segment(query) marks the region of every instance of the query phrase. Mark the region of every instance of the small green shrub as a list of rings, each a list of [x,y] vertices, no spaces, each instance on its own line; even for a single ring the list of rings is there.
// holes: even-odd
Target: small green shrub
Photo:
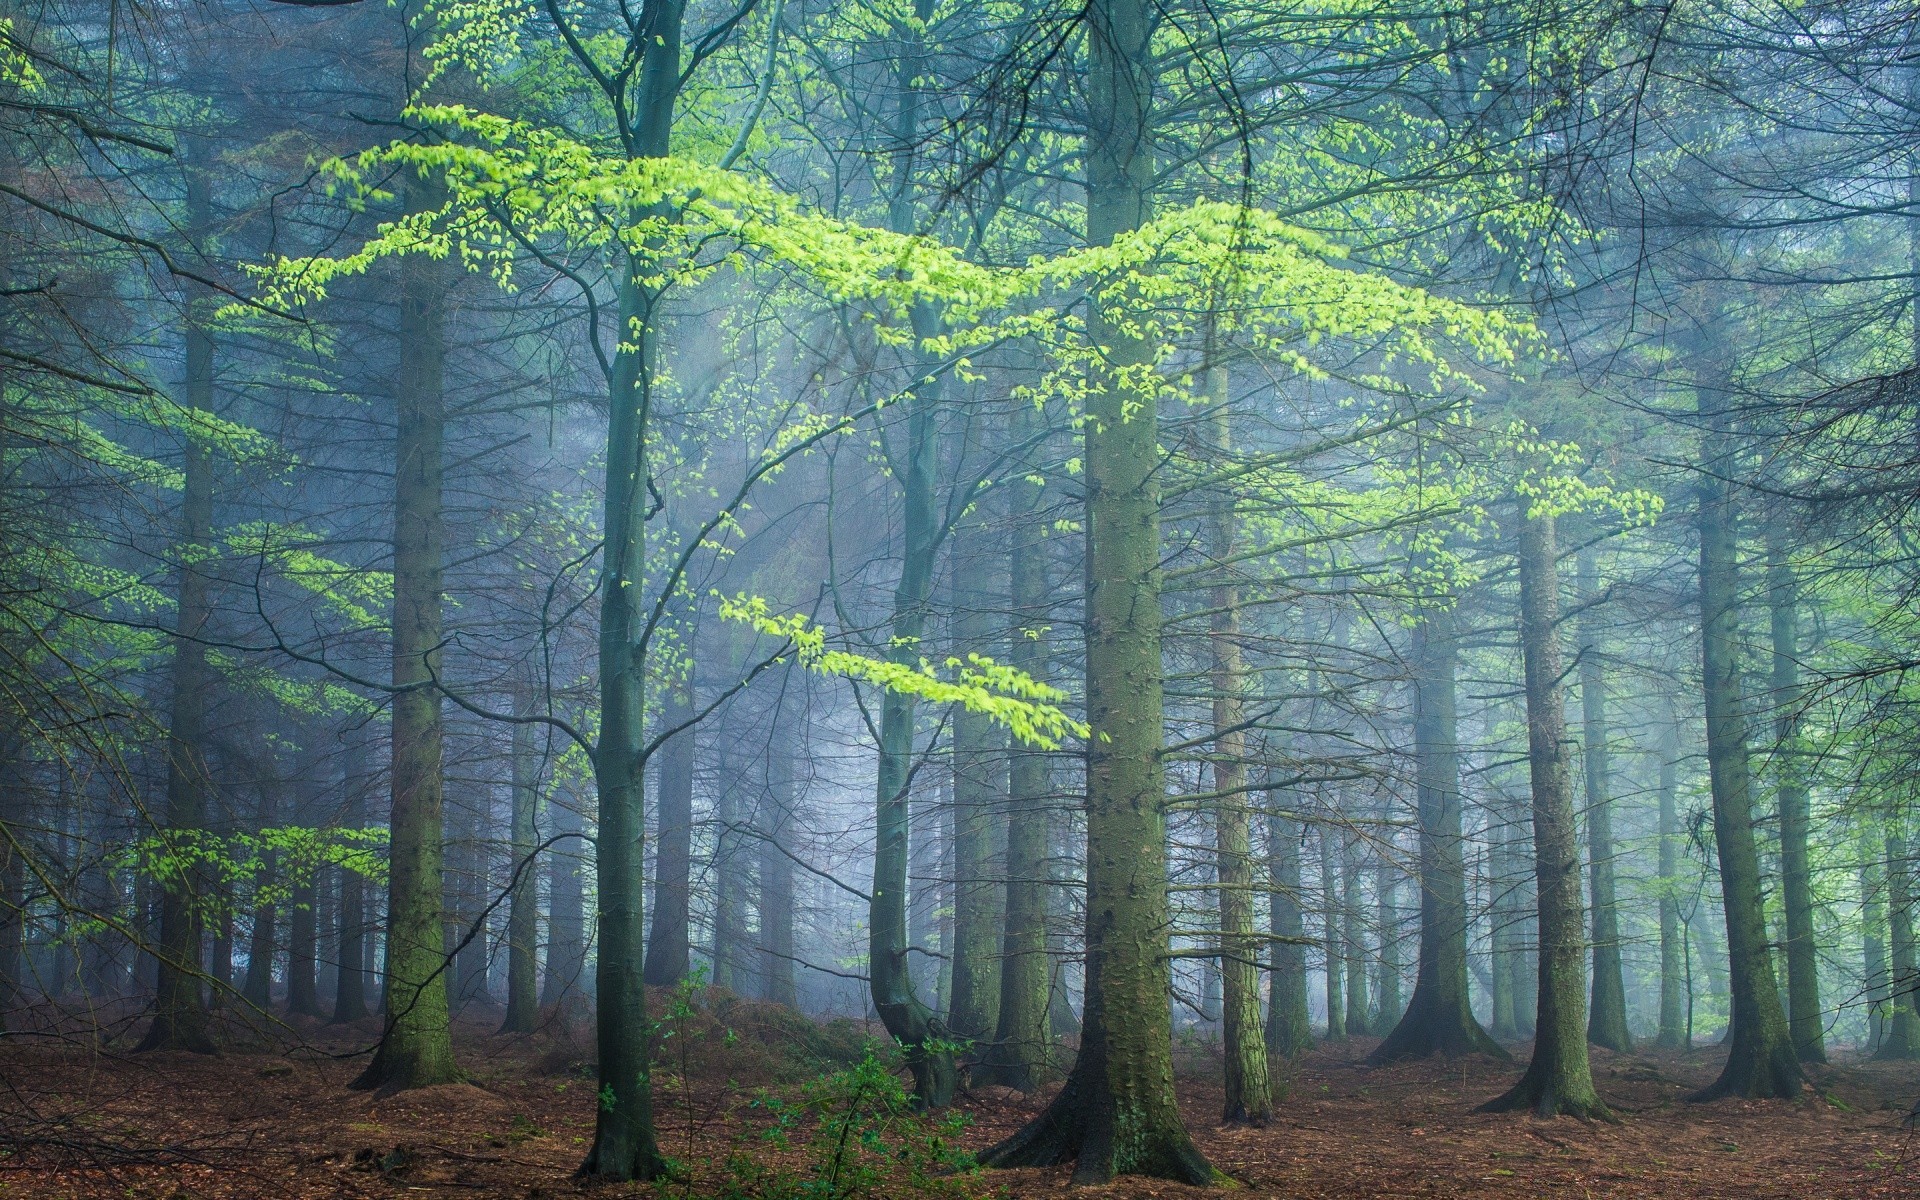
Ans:
[[[862,1200],[870,1196],[911,1194],[960,1200],[974,1196],[971,1156],[958,1148],[957,1139],[966,1119],[958,1113],[929,1116],[916,1111],[892,1055],[885,1062],[870,1049],[855,1066],[819,1077],[788,1098],[764,1092],[753,1102],[773,1118],[761,1139],[781,1151],[799,1151],[768,1156],[743,1147],[729,1156],[724,1196],[729,1200]]]

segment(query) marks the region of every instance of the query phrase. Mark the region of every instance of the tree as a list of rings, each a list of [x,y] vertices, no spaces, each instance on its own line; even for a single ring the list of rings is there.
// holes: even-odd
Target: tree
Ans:
[[[1798,582],[1776,526],[1768,525],[1767,570],[1774,744],[1773,751],[1781,862],[1781,890],[1785,919],[1789,1030],[1799,1060],[1806,1064],[1826,1062],[1814,924],[1814,905],[1808,841],[1810,797],[1805,768],[1806,749],[1800,736],[1801,712]]]
[[[393,542],[391,791],[384,1034],[374,1056],[353,1086],[383,1093],[450,1082],[458,1078],[449,1032],[448,967],[443,928],[443,824],[442,701],[438,683],[443,637],[443,487],[445,311],[446,273],[433,258],[413,254],[401,260]],[[414,217],[434,212],[446,201],[444,187],[436,178],[410,171],[403,186],[407,214]]]
[[[1587,1043],[1579,868],[1565,737],[1554,516],[1544,500],[1521,495],[1516,535],[1521,595],[1521,637],[1524,666],[1539,924],[1539,971],[1533,1056],[1523,1077],[1508,1092],[1483,1106],[1484,1111],[1531,1110],[1535,1115],[1611,1119],[1592,1082]]]
[[[213,448],[202,431],[190,429],[185,438],[180,525],[176,546],[178,586],[167,759],[166,832],[163,837],[158,979],[154,1019],[138,1047],[142,1050],[184,1049],[199,1053],[215,1052],[203,987],[202,943],[208,883],[200,862],[210,786],[207,740],[208,708],[214,679],[206,649],[210,634],[213,485]],[[214,343],[211,322],[212,298],[192,284],[185,320],[185,382],[182,404],[191,414],[213,415]],[[192,137],[185,176],[187,234],[195,246],[205,247],[212,231],[210,152],[203,137]]]
[[[1596,608],[1602,601],[1595,556],[1589,547],[1578,555],[1576,573],[1582,612],[1578,657],[1582,713],[1583,762],[1587,816],[1593,971],[1588,1036],[1589,1042],[1624,1054],[1632,1051],[1632,1036],[1627,1027],[1625,991],[1621,962],[1614,856],[1613,815],[1604,666]]]
[[[1753,825],[1745,724],[1737,655],[1739,596],[1736,515],[1730,472],[1737,466],[1736,441],[1728,425],[1730,380],[1710,366],[1696,386],[1698,414],[1703,427],[1695,519],[1699,548],[1698,586],[1702,656],[1702,682],[1714,830],[1725,916],[1732,1013],[1726,1064],[1717,1080],[1695,1096],[1703,1100],[1729,1095],[1750,1098],[1798,1096],[1805,1082],[1779,999],[1766,930]]]
[[[1505,1059],[1508,1054],[1484,1031],[1472,1012],[1467,975],[1467,910],[1455,684],[1459,653],[1454,612],[1430,605],[1415,627],[1411,657],[1414,677],[1414,748],[1418,807],[1421,934],[1415,989],[1404,1015],[1371,1056],[1376,1063],[1439,1053],[1450,1057],[1479,1052]]]
[[[1117,1174],[1141,1174],[1206,1185],[1215,1174],[1185,1132],[1173,1093],[1163,779],[1156,396],[1137,382],[1154,349],[1124,324],[1108,325],[1097,301],[1089,319],[1089,336],[1102,353],[1087,394],[1087,709],[1093,734],[1087,750],[1087,988],[1080,1051],[1063,1087],[1040,1116],[981,1157],[990,1166],[1047,1165],[1073,1158],[1076,1183],[1101,1183]],[[1152,177],[1148,6],[1139,0],[1092,0],[1088,16],[1087,241],[1099,247],[1148,221]]]

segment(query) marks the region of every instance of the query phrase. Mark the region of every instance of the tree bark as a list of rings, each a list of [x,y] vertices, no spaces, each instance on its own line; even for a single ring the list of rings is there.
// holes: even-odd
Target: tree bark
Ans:
[[[1265,1033],[1268,1055],[1291,1059],[1312,1048],[1306,966],[1305,925],[1302,912],[1301,825],[1283,812],[1280,797],[1269,789],[1268,846],[1270,873],[1270,931],[1274,936],[1269,1004]]]
[[[1809,845],[1810,797],[1800,733],[1799,628],[1798,584],[1779,531],[1769,524],[1767,535],[1772,701],[1775,710],[1773,751],[1781,859],[1781,894],[1785,917],[1789,1031],[1796,1053],[1802,1063],[1825,1063],[1824,1028],[1820,997]]]
[[[1002,964],[1000,952],[1005,929],[1005,833],[1008,786],[1007,737],[987,716],[962,709],[952,713],[953,885],[953,942],[950,948],[951,985],[948,1023],[955,1037],[974,1043],[976,1057],[997,1033]],[[995,577],[993,547],[986,526],[998,504],[989,505],[990,495],[974,501],[974,514],[957,526],[952,542],[953,654],[978,653],[1002,661],[1005,653],[995,646],[995,608],[1004,588]]]
[[[213,677],[205,643],[211,612],[213,461],[209,441],[200,431],[189,429],[185,435],[181,515],[175,551],[179,571],[167,756],[166,820],[159,842],[161,858],[157,988],[154,1019],[137,1049],[215,1053],[203,984],[202,950],[204,907],[211,885],[199,866],[199,843],[206,830],[210,786],[205,742]],[[214,385],[212,315],[215,301],[192,283],[186,304],[183,406],[193,414],[212,414]],[[204,137],[187,138],[186,223],[189,240],[203,248],[211,233],[210,152]]]
[[[798,1004],[794,970],[795,933],[794,918],[795,892],[794,864],[791,857],[796,819],[796,768],[805,756],[804,692],[797,687],[781,698],[768,750],[767,783],[761,814],[760,863],[761,980],[764,999],[793,1009]]]
[[[1010,743],[1006,870],[1006,918],[1001,950],[1001,993],[995,1038],[974,1073],[976,1080],[1026,1091],[1034,1090],[1050,1071],[1052,1042],[1048,1021],[1051,970],[1047,947],[1049,754],[1045,751]],[[1009,509],[1021,518],[1012,522],[1009,564],[1009,597],[1015,623],[1008,662],[1039,682],[1048,678],[1047,620],[1049,595],[1042,523],[1031,518],[1044,504],[1044,489],[1032,470],[1011,472]],[[1014,434],[1018,442],[1035,441],[1039,419],[1031,404],[1015,399]]]
[[[1413,634],[1414,730],[1421,899],[1419,952],[1414,992],[1399,1022],[1370,1057],[1375,1063],[1438,1054],[1451,1057],[1480,1052],[1504,1059],[1509,1056],[1480,1025],[1472,1012],[1468,976],[1468,924],[1457,720],[1456,678],[1459,654],[1453,610],[1434,608],[1424,613]]]
[[[1677,810],[1677,771],[1680,751],[1678,722],[1669,699],[1665,704],[1660,734],[1657,791],[1660,949],[1659,1020],[1658,1046],[1675,1050],[1689,1046],[1690,1022],[1686,990],[1687,952],[1682,925],[1680,881],[1681,834]]]
[[[441,697],[436,687],[443,627],[442,581],[445,307],[446,273],[439,262],[410,254],[401,266],[395,493],[392,672],[391,803],[384,999],[386,1028],[372,1061],[352,1086],[384,1093],[450,1082],[459,1077],[451,1052],[443,904],[443,802]],[[432,211],[442,203],[445,189],[438,181],[410,174],[405,183],[406,208],[412,214]]]
[[[1591,901],[1592,971],[1588,1041],[1619,1053],[1632,1052],[1632,1037],[1627,1025],[1625,987],[1621,960],[1613,843],[1611,783],[1604,667],[1595,607],[1599,602],[1598,568],[1591,548],[1579,553],[1576,570],[1579,595],[1585,607],[1580,621],[1579,676],[1581,694],[1584,778],[1588,825],[1589,886]]]
[[[1530,501],[1522,496],[1517,535],[1522,617],[1522,630],[1540,944],[1534,1051],[1526,1072],[1511,1090],[1482,1107],[1487,1111],[1531,1110],[1535,1115],[1612,1119],[1592,1083],[1588,1051],[1579,864],[1567,753],[1558,625],[1559,609],[1553,516],[1526,511]]]
[[[695,728],[690,724],[695,712],[694,686],[697,621],[688,602],[675,598],[666,632],[676,660],[663,667],[661,728],[665,730],[688,726],[665,741],[657,753],[657,829],[654,898],[645,967],[645,982],[656,987],[671,987],[686,978],[690,970],[690,909],[694,783],[698,747]]]
[[[1915,1003],[1920,1000],[1920,954],[1916,954],[1916,936],[1913,915],[1914,892],[1913,874],[1899,812],[1890,809],[1884,813],[1884,854],[1885,904],[1890,954],[1881,989],[1886,1030],[1874,1057],[1881,1060],[1908,1060],[1920,1057],[1920,1012]]]
[[[909,793],[915,749],[915,701],[910,695],[889,691],[882,697],[876,796],[876,844],[870,908],[869,967],[872,1004],[888,1032],[904,1049],[918,1105],[928,1109],[949,1105],[958,1082],[949,1030],[915,990],[908,954],[907,884],[910,834]],[[901,569],[893,600],[889,655],[895,662],[913,666],[922,654],[938,532],[934,485],[938,461],[935,412],[942,395],[941,377],[923,374],[904,402],[906,430],[905,459],[896,466],[903,493]],[[913,233],[917,223],[912,195],[913,151],[919,143],[923,30],[935,11],[931,0],[914,0],[915,28],[906,35],[896,68],[896,163],[888,225],[896,233]],[[934,333],[936,321],[923,305],[912,314],[916,335]]]
[[[1340,880],[1341,863],[1335,849],[1338,837],[1329,824],[1322,822],[1318,832],[1323,921],[1323,944],[1325,963],[1325,998],[1327,1014],[1326,1039],[1330,1042],[1345,1041],[1348,1035],[1348,1017],[1345,1006],[1346,994],[1344,974],[1346,968],[1342,917],[1344,893]]]
[[[1222,573],[1211,594],[1212,777],[1217,796],[1214,805],[1222,1028],[1225,1065],[1223,1123],[1265,1126],[1273,1116],[1273,1098],[1260,1010],[1257,961],[1262,947],[1255,930],[1251,831],[1242,692],[1246,684],[1241,642],[1239,589],[1229,573],[1238,542],[1234,496],[1230,489],[1213,498],[1209,513],[1211,552]],[[1226,367],[1215,364],[1207,372],[1207,400],[1212,409],[1210,452],[1222,461],[1234,452]]]
[[[1046,1165],[1074,1158],[1076,1183],[1099,1183],[1119,1174],[1140,1174],[1206,1185],[1215,1174],[1184,1130],[1173,1091],[1164,784],[1157,402],[1153,392],[1128,385],[1127,375],[1151,367],[1153,351],[1125,322],[1112,322],[1097,299],[1089,316],[1089,338],[1104,351],[1086,398],[1087,582],[1087,712],[1093,733],[1087,744],[1087,992],[1080,1053],[1065,1085],[1042,1114],[982,1158],[991,1166]],[[1101,246],[1147,221],[1152,171],[1150,144],[1150,15],[1146,0],[1091,0],[1085,20],[1088,46],[1087,237]]]
[[[530,1033],[535,1028],[538,1004],[537,989],[538,894],[535,852],[539,765],[535,745],[535,726],[524,722],[513,725],[511,738],[510,887],[507,931],[508,955],[507,1004],[501,1031],[508,1033]],[[528,718],[536,711],[532,686],[522,682],[517,685],[513,708],[517,717]]]
[[[548,804],[552,833],[557,839],[548,858],[549,938],[540,1002],[544,1006],[553,1006],[585,997],[584,890],[580,872],[585,844],[578,836],[584,825],[576,798],[556,796]]]
[[[1763,912],[1759,864],[1753,829],[1746,727],[1738,671],[1738,552],[1733,499],[1726,477],[1735,465],[1732,439],[1719,401],[1726,388],[1716,381],[1698,387],[1700,411],[1709,428],[1702,445],[1703,474],[1698,484],[1697,531],[1700,543],[1698,577],[1707,745],[1714,825],[1726,925],[1732,1022],[1725,1067],[1717,1080],[1695,1097],[1702,1100],[1726,1096],[1753,1098],[1798,1096],[1804,1082],[1779,999]]]

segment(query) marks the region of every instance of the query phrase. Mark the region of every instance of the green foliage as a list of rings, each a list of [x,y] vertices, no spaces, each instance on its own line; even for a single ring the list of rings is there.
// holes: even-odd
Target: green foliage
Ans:
[[[1056,706],[1067,694],[1014,668],[977,654],[948,658],[943,665],[951,678],[943,678],[935,667],[924,660],[914,666],[826,646],[827,632],[799,614],[774,615],[764,598],[743,596],[720,600],[719,616],[791,644],[802,666],[822,674],[863,682],[934,704],[958,705],[1000,724],[1026,744],[1049,750],[1058,748],[1064,736],[1088,737],[1088,727]]]
[[[763,1092],[752,1104],[772,1118],[762,1140],[780,1151],[799,1151],[797,1165],[785,1154],[767,1156],[748,1149],[737,1150],[727,1159],[727,1176],[721,1195],[742,1200],[852,1200],[885,1194],[959,1198],[975,1196],[980,1189],[967,1173],[972,1159],[956,1146],[965,1118],[955,1112],[933,1117],[916,1111],[912,1096],[902,1083],[899,1065],[870,1053],[852,1068],[822,1076],[790,1098]]]

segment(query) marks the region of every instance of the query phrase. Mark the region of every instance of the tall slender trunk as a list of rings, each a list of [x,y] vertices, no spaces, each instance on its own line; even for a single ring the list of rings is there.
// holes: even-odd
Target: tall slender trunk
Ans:
[[[973,1042],[979,1050],[997,1033],[1006,906],[1004,852],[1008,783],[1007,736],[985,715],[961,709],[952,714],[953,874],[953,942],[950,948],[951,998],[947,1021],[955,1037]],[[951,568],[953,654],[979,653],[1002,661],[1006,655],[995,645],[997,599],[1005,590],[995,577],[993,544],[988,525],[999,507],[991,494],[975,500],[974,513],[957,527],[952,539]]]
[[[1581,695],[1584,778],[1588,825],[1589,886],[1591,901],[1592,972],[1588,1035],[1589,1042],[1622,1053],[1632,1051],[1632,1037],[1627,1024],[1625,989],[1621,958],[1612,826],[1612,801],[1604,668],[1596,606],[1599,602],[1598,569],[1592,549],[1579,553],[1576,570],[1579,597],[1585,606],[1580,622],[1579,675]]]
[[[611,377],[604,498],[600,628],[597,659],[602,727],[593,758],[599,801],[599,832],[595,842],[598,889],[596,1037],[599,1089],[594,1143],[580,1168],[581,1175],[613,1180],[654,1179],[665,1171],[653,1127],[649,1065],[651,1032],[644,981],[644,695],[647,645],[642,640],[650,404],[656,352],[656,295],[646,280],[650,267],[630,252],[622,266]],[[646,0],[635,39],[641,58],[627,153],[630,158],[659,158],[668,155],[682,68],[683,0]]]
[[[1690,1034],[1686,975],[1688,958],[1682,925],[1680,886],[1680,864],[1682,839],[1677,810],[1677,772],[1680,749],[1678,721],[1669,698],[1665,701],[1659,742],[1657,786],[1660,960],[1658,1044],[1665,1048],[1686,1048]]]
[[[1468,980],[1468,923],[1456,704],[1456,678],[1459,656],[1454,611],[1436,607],[1423,613],[1413,635],[1414,731],[1421,904],[1419,953],[1414,992],[1397,1025],[1371,1056],[1376,1063],[1437,1053],[1451,1057],[1473,1052],[1508,1057],[1473,1016]]]
[[[907,875],[910,852],[909,792],[915,748],[915,702],[912,696],[891,690],[882,697],[877,776],[874,875],[870,906],[869,967],[872,1003],[889,1034],[904,1048],[918,1103],[926,1109],[950,1104],[958,1078],[948,1028],[915,990],[909,956]],[[942,378],[924,373],[905,402],[906,441],[899,474],[903,495],[901,568],[893,599],[889,655],[897,664],[913,665],[927,649],[923,646],[938,533],[935,487],[938,459],[936,411],[942,396]],[[919,139],[925,25],[935,11],[931,0],[914,0],[914,20],[896,64],[896,160],[888,225],[897,233],[913,233],[917,222],[912,194],[914,155]],[[922,304],[912,314],[915,333],[925,337],[936,329],[934,315]]]
[[[794,865],[792,858],[796,816],[796,769],[805,754],[804,692],[796,688],[783,698],[775,718],[768,751],[767,782],[760,819],[761,969],[762,995],[768,1002],[796,1008],[794,903],[796,899]]]
[[[1374,875],[1375,885],[1376,925],[1379,944],[1374,992],[1376,1000],[1371,1031],[1383,1037],[1397,1026],[1404,1007],[1402,995],[1401,922],[1398,901],[1399,868],[1394,859],[1393,844],[1390,840],[1376,856]]]
[[[1319,850],[1325,972],[1325,998],[1327,1014],[1326,1038],[1330,1041],[1344,1041],[1349,1033],[1344,974],[1346,968],[1343,927],[1344,891],[1340,879],[1342,862],[1336,852],[1337,834],[1328,823],[1323,822],[1319,829]]]
[[[1611,1114],[1593,1088],[1588,1051],[1579,863],[1567,752],[1561,670],[1557,565],[1553,517],[1526,511],[1529,499],[1521,498],[1517,534],[1530,775],[1532,786],[1539,953],[1534,1051],[1526,1072],[1511,1090],[1484,1107],[1490,1111],[1527,1109],[1542,1117],[1565,1115],[1610,1119]]]
[[[262,852],[259,872],[254,881],[254,900],[248,946],[248,964],[242,987],[242,999],[262,1013],[270,1007],[272,995],[272,976],[277,947],[277,908],[269,898],[278,884],[278,856],[272,849]],[[276,820],[275,783],[269,780],[261,793],[256,825],[261,828],[271,827]]]
[[[690,971],[690,910],[694,784],[698,746],[692,720],[696,710],[694,689],[697,618],[688,602],[675,598],[665,629],[674,656],[664,670],[660,723],[662,730],[680,729],[657,750],[657,826],[654,898],[644,971],[646,983],[664,988],[679,983]]]
[[[1884,813],[1884,858],[1885,904],[1890,954],[1883,990],[1886,1027],[1884,1038],[1874,1057],[1879,1059],[1920,1059],[1920,986],[1920,956],[1916,947],[1913,869],[1900,813],[1891,807]]]
[[[1305,925],[1302,907],[1301,824],[1283,812],[1282,796],[1270,786],[1268,792],[1269,813],[1267,831],[1270,878],[1269,928],[1272,935],[1270,993],[1265,1035],[1268,1055],[1292,1059],[1310,1048],[1312,1044],[1306,966]],[[1269,766],[1269,785],[1280,767]],[[1277,1100],[1280,1087],[1274,1086]]]
[[[1888,1030],[1889,970],[1885,932],[1886,904],[1882,888],[1884,877],[1876,861],[1880,849],[1872,832],[1863,826],[1857,833],[1859,861],[1858,884],[1862,899],[1860,920],[1863,982],[1862,990],[1867,1004],[1868,1048],[1877,1058],[1885,1045]]]
[[[537,1016],[537,961],[538,915],[537,863],[535,859],[539,764],[535,746],[535,726],[524,721],[513,726],[511,739],[510,890],[507,932],[508,954],[507,1003],[501,1032],[526,1033],[533,1031]],[[536,710],[532,686],[521,680],[515,687],[514,712],[521,718],[530,718]]]
[[[1340,906],[1346,991],[1346,1031],[1351,1036],[1364,1035],[1368,1030],[1371,1005],[1368,990],[1368,964],[1371,957],[1366,939],[1361,891],[1364,872],[1362,839],[1358,831],[1350,830],[1341,838],[1342,860]]]
[[[185,437],[181,514],[175,551],[179,573],[167,753],[166,827],[161,835],[165,865],[162,870],[155,1015],[138,1050],[182,1049],[200,1053],[215,1053],[203,984],[202,949],[204,910],[211,882],[198,867],[197,842],[206,827],[210,785],[205,745],[213,677],[204,640],[211,613],[213,463],[210,439],[190,428]],[[214,300],[191,282],[185,310],[185,376],[182,402],[190,416],[213,413],[214,344],[211,322]],[[185,177],[187,233],[197,249],[204,247],[211,232],[210,149],[204,137],[188,137]]]
[[[1049,755],[1040,749],[1011,744],[1009,764],[1005,928],[1001,949],[1001,992],[995,1041],[974,1073],[978,1081],[1032,1091],[1049,1072],[1052,1043],[1048,1025],[1051,971],[1047,945],[1048,799],[1051,788]],[[1031,517],[1043,508],[1044,489],[1031,470],[1012,472],[1010,510],[1020,517],[1012,522],[1008,583],[1014,623],[1008,662],[1037,681],[1048,677],[1047,623],[1049,595],[1042,524]],[[1029,403],[1016,399],[1013,425],[1016,442],[1036,441],[1040,417]]]
[[[750,991],[750,980],[744,960],[749,939],[747,925],[751,884],[749,864],[747,828],[751,821],[744,794],[750,763],[741,761],[744,750],[722,735],[714,749],[719,770],[712,857],[709,874],[714,888],[710,983],[713,987],[744,995]]]
[[[1209,513],[1211,552],[1222,573],[1211,594],[1212,777],[1215,793],[1216,870],[1225,1083],[1223,1122],[1265,1126],[1273,1116],[1273,1096],[1261,1019],[1257,969],[1262,942],[1256,937],[1251,831],[1242,692],[1246,685],[1241,641],[1239,588],[1230,575],[1238,543],[1235,498],[1229,489],[1213,499]],[[1226,367],[1214,365],[1208,370],[1207,391],[1211,410],[1211,452],[1224,460],[1234,452]]]
[[[386,1092],[450,1082],[459,1076],[451,1051],[443,908],[443,802],[441,698],[436,686],[442,637],[442,503],[444,419],[445,292],[448,279],[442,264],[423,255],[409,255],[401,263],[395,488],[392,670],[390,839],[384,995],[386,1028],[376,1055],[353,1086]],[[444,186],[436,180],[410,174],[403,185],[409,214],[431,212],[443,202]]]
[[[1810,796],[1806,775],[1805,749],[1800,738],[1799,623],[1798,583],[1779,531],[1770,522],[1767,534],[1772,700],[1775,709],[1773,754],[1781,857],[1781,894],[1785,913],[1789,1032],[1801,1062],[1826,1062],[1814,924],[1814,906],[1809,848]]]
[[[578,835],[584,827],[577,800],[572,795],[556,795],[548,804],[552,837],[557,839],[548,855],[549,936],[540,999],[542,1006],[560,1005],[568,999],[577,1000],[584,996],[585,945],[584,890],[580,870],[586,843]]]
[[[1728,390],[1723,379],[1707,379],[1697,388],[1700,413],[1708,428],[1703,440],[1696,523],[1700,545],[1698,577],[1707,744],[1714,825],[1726,925],[1732,1022],[1725,1067],[1716,1082],[1698,1094],[1700,1099],[1729,1095],[1751,1098],[1797,1096],[1804,1082],[1781,1005],[1768,942],[1752,816],[1746,723],[1738,670],[1738,552],[1734,502],[1727,476],[1736,468],[1735,444],[1722,403]]]
[[[362,968],[369,938],[365,879],[352,869],[343,867],[339,872],[339,910],[338,965],[332,1023],[347,1023],[367,1017],[366,975]],[[349,829],[360,829],[365,819],[365,781],[350,774],[347,784],[351,797],[344,821]]]
[[[1117,1174],[1142,1174],[1199,1184],[1211,1182],[1215,1174],[1184,1131],[1173,1090],[1164,783],[1157,401],[1153,391],[1129,383],[1128,374],[1150,369],[1155,349],[1095,300],[1089,316],[1089,338],[1104,350],[1086,396],[1086,689],[1091,736],[1087,745],[1086,1001],[1080,1053],[1065,1085],[1043,1113],[984,1157],[993,1166],[1050,1164],[1074,1156],[1076,1182],[1097,1184]],[[1100,246],[1147,221],[1152,173],[1150,141],[1150,15],[1147,0],[1091,0],[1087,10],[1087,239]]]

